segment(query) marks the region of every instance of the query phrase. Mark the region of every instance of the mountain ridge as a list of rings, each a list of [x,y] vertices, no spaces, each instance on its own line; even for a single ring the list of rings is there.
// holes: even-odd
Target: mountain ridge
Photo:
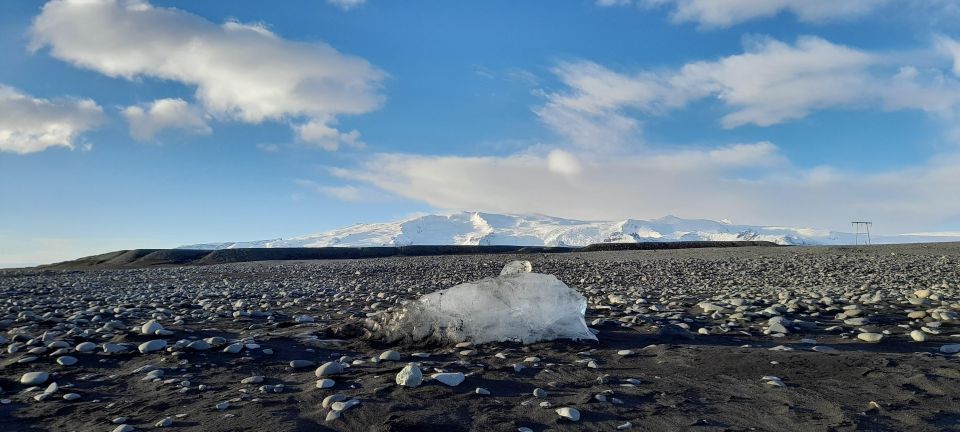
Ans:
[[[632,218],[610,221],[591,221],[561,218],[535,214],[503,214],[483,212],[458,212],[460,213],[423,215],[396,221],[352,225],[324,232],[285,239],[207,243],[180,246],[178,249],[212,250],[242,248],[356,247],[431,245],[473,245],[486,246],[501,245],[524,246],[580,247],[594,244],[687,241],[767,241],[783,245],[834,245],[853,244],[858,240],[854,234],[813,228],[799,228],[779,226],[743,225],[705,219],[685,219],[670,215],[655,219],[645,220]],[[915,235],[891,236],[876,236],[872,239],[874,243],[899,243],[949,241],[958,241],[960,237],[943,237]]]

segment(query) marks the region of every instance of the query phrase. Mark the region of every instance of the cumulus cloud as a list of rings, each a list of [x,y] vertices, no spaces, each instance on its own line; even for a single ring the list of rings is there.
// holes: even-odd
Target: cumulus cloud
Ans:
[[[915,230],[960,217],[960,200],[950,199],[960,185],[960,157],[942,157],[925,165],[863,175],[841,172],[829,167],[804,170],[794,168],[771,142],[733,145],[714,149],[694,149],[666,152],[648,152],[627,157],[595,159],[583,162],[576,177],[556,172],[551,166],[548,155],[521,154],[501,157],[461,157],[400,154],[379,154],[355,168],[335,170],[334,174],[353,181],[363,182],[397,195],[442,209],[473,209],[497,212],[539,213],[584,219],[653,218],[668,212],[684,217],[730,218],[746,223],[771,223],[844,229],[856,218],[872,219],[887,232]]]
[[[652,7],[665,6],[671,8],[671,17],[676,22],[695,22],[706,28],[721,28],[760,18],[772,17],[783,12],[788,12],[794,15],[801,21],[818,23],[838,19],[847,19],[862,16],[874,11],[885,5],[887,0],[718,0],[597,0],[597,4],[603,7],[637,5]]]
[[[211,128],[206,124],[203,111],[181,99],[168,99],[157,99],[145,107],[137,106],[130,106],[123,109],[121,114],[128,120],[130,127],[130,133],[133,138],[141,141],[153,139],[156,134],[165,129],[180,129],[191,133],[202,134],[211,134]]]
[[[295,127],[297,138],[301,142],[317,146],[326,150],[333,151],[344,145],[355,148],[363,148],[366,144],[360,140],[358,131],[354,130],[344,133],[331,126],[331,120],[320,119],[322,120],[312,120],[304,124]]]
[[[103,109],[90,99],[64,98],[51,99],[37,98],[25,94],[9,86],[0,85],[0,152],[9,152],[21,154],[40,152],[50,147],[59,146],[73,149],[80,135],[99,126],[103,120]]]
[[[362,58],[346,55],[321,42],[300,42],[285,40],[261,24],[251,24],[229,21],[219,25],[192,14],[172,8],[156,7],[143,0],[59,0],[46,3],[30,29],[31,48],[35,50],[48,47],[51,55],[66,62],[113,77],[135,80],[145,77],[176,81],[196,88],[196,102],[216,118],[254,123],[280,120],[302,125],[320,122],[331,127],[338,115],[358,115],[377,109],[384,102],[379,90],[385,74]]]
[[[873,53],[838,44],[816,37],[804,36],[792,44],[765,37],[750,38],[745,42],[745,52],[714,60],[690,62],[677,69],[622,73],[586,60],[562,63],[553,70],[565,88],[544,94],[545,103],[533,109],[542,122],[572,143],[587,149],[617,148],[638,141],[642,116],[660,115],[698,100],[714,97],[729,110],[719,121],[724,128],[732,128],[747,125],[768,126],[806,117],[814,111],[835,108],[854,109],[921,110],[951,119],[960,101],[960,81],[935,68],[920,70],[912,66],[890,67],[896,58],[880,53]],[[938,44],[942,52],[953,53],[953,39],[940,38]]]
[[[349,10],[364,4],[367,0],[327,0],[327,3],[338,7],[344,10]]]

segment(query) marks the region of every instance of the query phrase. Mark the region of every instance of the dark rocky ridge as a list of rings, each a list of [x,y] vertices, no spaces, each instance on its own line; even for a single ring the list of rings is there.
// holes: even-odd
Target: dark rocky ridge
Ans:
[[[158,266],[206,265],[261,261],[358,259],[410,256],[466,255],[479,254],[521,254],[644,250],[778,246],[774,243],[763,241],[684,241],[678,242],[616,243],[595,244],[584,247],[553,247],[500,245],[492,246],[426,245],[392,247],[356,247],[290,248],[247,248],[212,250],[168,249],[139,249],[117,251],[39,267],[46,269],[121,268],[133,268]]]

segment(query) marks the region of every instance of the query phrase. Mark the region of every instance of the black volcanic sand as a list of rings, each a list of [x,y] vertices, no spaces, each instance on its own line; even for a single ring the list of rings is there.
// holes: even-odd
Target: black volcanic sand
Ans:
[[[467,255],[315,261],[276,261],[203,266],[108,270],[0,270],[0,399],[0,429],[14,431],[112,431],[115,417],[141,431],[170,416],[173,430],[224,431],[291,431],[518,430],[660,430],[746,431],[960,430],[960,356],[939,351],[945,345],[960,343],[960,323],[948,312],[960,310],[960,244],[869,247],[747,248],[506,255]],[[553,274],[588,297],[587,323],[598,332],[599,342],[488,343],[473,347],[476,355],[461,356],[466,347],[389,345],[362,337],[364,319],[419,295],[495,274],[514,258],[532,260],[535,271]],[[455,388],[427,379],[417,389],[395,385],[395,374],[410,361],[419,362],[425,376],[437,370],[466,373],[466,380]],[[321,363],[342,358],[351,365],[331,389],[316,389],[314,367],[293,370],[288,362],[299,359]],[[237,353],[183,348],[186,342],[217,336],[250,344]],[[336,393],[361,402],[328,422],[322,399]],[[18,382],[23,372],[48,371],[51,379],[33,389]],[[771,309],[787,319],[787,334],[767,334]],[[140,355],[136,345],[155,338],[168,341],[168,349]],[[141,335],[141,326],[155,317],[171,335]],[[583,415],[577,423],[558,417],[555,408],[574,407]],[[149,364],[162,369],[165,375],[152,381],[136,370]],[[105,354],[100,347],[105,342],[130,345],[127,353]],[[369,361],[390,349],[400,352],[401,361]],[[879,343],[867,343],[856,338],[861,333],[887,333]],[[93,353],[74,352],[75,345],[88,341],[98,345]],[[62,354],[78,358],[77,365],[59,366],[54,360]],[[34,400],[53,381],[60,388],[43,400]],[[923,329],[926,342],[912,342],[909,331]],[[764,383],[765,375],[780,377],[785,388]],[[847,325],[845,311],[869,322]],[[241,379],[263,375],[263,383],[241,384]],[[545,399],[532,396],[535,387],[548,391]],[[908,311],[926,311],[926,317],[907,318]],[[835,348],[835,353],[812,351],[813,346]],[[704,300],[722,309],[705,313]],[[61,397],[69,392],[81,396],[70,402]],[[315,322],[296,322],[299,316],[311,316]],[[474,394],[477,387],[488,389],[491,395]],[[429,358],[412,357],[415,352],[431,353]],[[230,407],[218,411],[216,404],[227,401]]]

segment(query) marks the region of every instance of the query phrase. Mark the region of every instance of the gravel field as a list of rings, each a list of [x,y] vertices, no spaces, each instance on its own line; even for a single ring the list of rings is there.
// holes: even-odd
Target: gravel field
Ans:
[[[960,430],[960,243],[859,247],[758,247],[511,255],[505,254],[405,257],[352,260],[254,262],[206,266],[71,270],[0,270],[0,429],[12,431],[123,431],[161,429],[210,431],[633,430],[749,431]],[[552,274],[588,298],[586,320],[600,341],[557,341],[533,343],[387,344],[370,331],[370,321],[410,299],[458,284],[497,275],[505,264],[515,259],[532,261],[534,272]]]

